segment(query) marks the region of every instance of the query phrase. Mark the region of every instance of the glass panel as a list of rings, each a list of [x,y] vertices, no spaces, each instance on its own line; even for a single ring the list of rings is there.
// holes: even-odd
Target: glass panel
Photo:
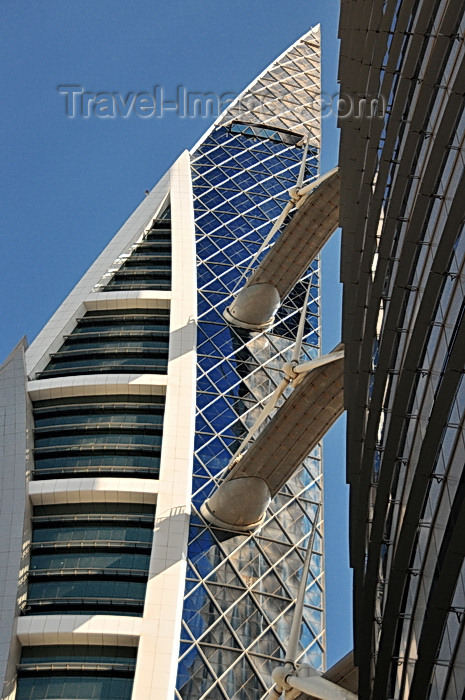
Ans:
[[[53,572],[71,570],[104,569],[129,570],[146,573],[148,571],[150,556],[149,554],[121,552],[89,552],[85,551],[81,552],[65,552],[61,551],[56,553],[38,554],[34,552],[31,557],[30,570],[33,573],[39,571],[48,572],[49,577]]]
[[[137,655],[137,647],[89,645],[48,645],[46,646],[39,646],[23,647],[22,651],[20,664],[48,664],[56,662],[85,663],[103,663],[112,664],[116,663],[134,666]]]
[[[49,700],[63,698],[67,700],[87,700],[91,698],[95,700],[130,700],[133,686],[133,678],[129,678],[106,676],[107,677],[91,674],[75,674],[69,671],[65,675],[55,674],[48,676],[21,675],[18,679],[18,684],[16,694],[16,700]]]
[[[77,397],[34,402],[35,436],[35,478],[58,478],[72,473],[94,475],[106,472],[115,474],[157,478],[159,470],[159,454],[161,445],[164,404],[164,396],[144,396],[118,395],[105,397]]]
[[[29,576],[28,595],[23,614],[42,614],[50,612],[92,612],[116,614],[141,614],[149,565],[155,511],[153,505],[146,504],[90,503],[77,503],[34,507],[33,515],[32,549]]]
[[[134,248],[131,254],[106,284],[102,282],[99,286],[99,291],[113,291],[123,289],[169,289],[171,285],[171,246],[170,242],[171,234],[171,221],[167,219],[161,224],[158,220],[154,222],[152,229],[146,233],[142,242]],[[163,255],[160,255],[160,244],[162,244]],[[158,243],[157,248],[152,244]]]
[[[168,310],[118,310],[101,312],[91,311],[78,321],[75,329],[65,340],[58,352],[53,354],[49,363],[37,377],[62,376],[64,370],[72,370],[76,373],[91,373],[95,371],[104,371],[113,372],[123,369],[127,371],[140,371],[143,367],[147,372],[157,373],[166,371],[169,326],[167,322]],[[131,271],[116,273],[129,275],[127,279],[112,283],[118,286],[127,285],[132,288],[138,288],[133,268]],[[157,332],[157,337],[152,337],[153,330]],[[147,286],[153,287],[150,281]]]
[[[145,594],[146,584],[135,581],[125,581],[113,580],[106,578],[103,580],[97,579],[68,580],[58,581],[30,582],[28,589],[28,597],[37,600],[55,600],[59,598],[65,599],[86,598],[114,598],[131,600],[136,601],[143,601]]]
[[[153,535],[153,531],[151,527],[142,528],[137,526],[123,526],[99,524],[79,525],[73,525],[69,523],[63,523],[58,527],[35,527],[33,533],[33,543],[64,543],[92,541],[111,542],[135,542],[151,544]]]

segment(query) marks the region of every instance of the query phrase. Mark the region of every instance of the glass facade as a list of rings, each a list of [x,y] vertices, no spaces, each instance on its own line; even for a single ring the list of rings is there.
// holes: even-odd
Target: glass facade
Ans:
[[[165,397],[154,395],[143,396],[131,394],[75,397],[34,401],[33,408],[35,426],[34,437],[34,479],[67,478],[73,476],[120,476],[146,478],[158,478],[163,427]]]
[[[153,505],[122,503],[75,503],[33,507],[32,537],[27,600],[22,614],[77,613],[90,613],[140,616],[142,614],[152,543],[155,509]]]
[[[106,285],[102,287],[102,291],[122,291],[147,289],[152,290],[169,290],[171,286],[171,230],[170,211],[168,207],[163,214],[162,218],[154,220],[150,229],[139,243],[135,246],[130,255],[113,275]]]
[[[43,371],[37,374],[38,379],[81,374],[135,372],[166,373],[168,357],[169,323],[169,309],[135,309],[117,309],[102,311],[90,311],[77,320],[77,325],[66,339],[58,352],[51,354],[51,360]]]
[[[233,123],[230,127],[216,127],[192,155],[192,169],[198,266],[198,331],[197,410],[191,523],[181,645],[176,697],[184,699],[259,700],[271,683],[271,670],[283,657],[305,552],[322,489],[322,479],[319,447],[272,502],[264,526],[255,535],[235,535],[208,527],[199,514],[200,506],[216,486],[220,475],[282,376],[279,370],[290,357],[307,284],[299,283],[281,307],[275,322],[265,334],[231,328],[221,316],[272,224],[288,201],[288,191],[296,182],[302,157],[302,137],[269,129]],[[322,550],[321,535],[317,534],[307,592],[301,642],[307,660],[319,669],[324,665]],[[305,277],[311,284],[304,348],[305,357],[314,358],[319,352],[319,261],[314,262]],[[305,179],[317,175],[317,151],[309,149]]]
[[[90,645],[50,645],[27,647],[23,648],[18,671],[18,682],[15,700],[130,700],[131,696],[137,653],[137,648]]]

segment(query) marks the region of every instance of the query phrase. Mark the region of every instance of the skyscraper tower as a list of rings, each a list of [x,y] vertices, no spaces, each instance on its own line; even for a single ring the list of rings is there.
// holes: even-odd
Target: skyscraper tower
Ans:
[[[141,700],[262,698],[270,685],[271,666],[282,659],[310,532],[313,550],[300,639],[301,650],[316,668],[324,668],[324,587],[321,518],[322,480],[320,451],[317,447],[274,499],[256,533],[239,533],[208,525],[199,509],[217,486],[236,449],[281,378],[282,365],[290,358],[308,283],[310,290],[303,345],[304,356],[310,360],[319,354],[319,265],[314,260],[271,320],[259,328],[231,326],[222,315],[248,273],[261,258],[261,244],[285,206],[301,172],[305,183],[317,177],[320,142],[319,91],[319,28],[314,28],[286,51],[233,102],[190,153],[184,152],[123,226],[28,349],[22,341],[1,368],[3,477],[0,523],[7,540],[0,567],[4,591],[1,613],[0,675],[4,698],[112,698]]]

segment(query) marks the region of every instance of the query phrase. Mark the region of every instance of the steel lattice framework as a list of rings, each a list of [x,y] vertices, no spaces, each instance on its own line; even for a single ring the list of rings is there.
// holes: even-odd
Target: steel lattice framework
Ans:
[[[231,328],[221,314],[236,292],[248,265],[288,200],[288,191],[296,182],[302,156],[302,139],[291,138],[291,133],[266,128],[276,123],[244,128],[244,114],[237,122],[224,118],[192,153],[192,167],[198,272],[198,314],[197,411],[191,524],[177,698],[261,698],[270,686],[273,664],[282,659],[309,536],[322,494],[321,454],[318,447],[274,499],[263,527],[254,536],[235,535],[209,527],[199,514],[200,506],[218,485],[218,479],[266,400],[280,381],[282,364],[290,359],[307,280],[312,282],[303,352],[309,359],[319,354],[319,263],[315,261],[280,309],[273,325],[265,333]],[[316,535],[302,628],[301,648],[316,668],[324,667],[324,606],[322,532]],[[291,55],[301,62],[303,49],[312,56],[312,80],[318,81],[317,67],[319,52],[316,32],[311,32]],[[311,145],[307,156],[306,181],[317,176],[318,150]],[[247,91],[248,95],[262,89],[262,78]],[[316,138],[318,122],[314,118],[312,132]]]

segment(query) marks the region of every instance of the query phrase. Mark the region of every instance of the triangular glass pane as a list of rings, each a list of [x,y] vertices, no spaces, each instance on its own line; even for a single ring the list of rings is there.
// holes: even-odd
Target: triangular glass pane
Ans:
[[[219,614],[217,608],[213,603],[205,588],[202,585],[194,589],[190,595],[185,598],[183,612],[183,618],[186,625],[191,632],[194,638],[198,639],[217,619]]]
[[[179,656],[180,658],[185,655],[186,652],[193,649],[193,647],[190,643],[181,641],[183,642],[180,643],[180,649]]]
[[[274,596],[269,596],[253,592],[252,595],[260,610],[265,611],[267,619],[271,622],[275,621],[289,606],[290,602],[289,598],[285,599]]]
[[[190,661],[190,664],[184,663],[182,679],[188,678],[183,685],[178,684],[178,691],[183,699],[188,700],[201,697],[209,688],[213,684],[214,679],[211,673],[207,667],[199,652],[197,652],[197,656]]]
[[[178,671],[177,686],[182,687],[190,679],[191,673],[191,669],[194,665],[196,661],[198,656],[198,652],[196,648],[192,646],[190,652],[186,655],[181,660],[178,665]],[[188,646],[187,644],[182,646]]]
[[[276,667],[282,665],[282,661],[284,657],[284,653],[280,658],[269,658],[256,655],[250,654],[250,659],[259,674],[261,679],[264,683],[265,687],[269,688],[273,686],[272,673]]]
[[[207,180],[205,177],[199,175],[199,176],[195,177],[194,175],[193,180],[193,185],[195,191],[195,188],[200,187],[211,188],[211,183],[208,178]]]
[[[255,672],[252,668],[246,657],[242,657],[230,671],[222,682],[223,684],[228,683],[228,692],[232,692],[234,687],[237,691],[230,695],[231,700],[251,700],[255,698],[260,698],[267,688],[260,682]]]
[[[287,593],[283,587],[282,583],[276,574],[271,570],[267,573],[266,573],[254,587],[254,593],[261,593],[269,595],[278,595],[283,597],[287,597]]]
[[[253,653],[262,654],[266,656],[272,656],[278,659],[284,656],[282,646],[270,628],[269,630],[265,631],[251,648],[249,652]]]
[[[213,431],[212,427],[203,419],[201,415],[196,416],[196,431],[199,432],[203,432],[207,433],[214,434]]]
[[[219,677],[232,666],[239,656],[241,652],[224,648],[224,644],[219,648],[210,647],[205,645],[201,645],[201,648],[216,676]]]
[[[290,551],[291,545],[278,542],[261,539],[260,541],[260,545],[267,557],[273,565],[278,561],[285,555]]]
[[[239,645],[235,639],[233,634],[225,619],[221,617],[210,629],[206,635],[202,639],[203,643],[228,647],[239,648]]]
[[[189,559],[202,578],[204,578],[223,561],[223,556],[222,552],[216,543],[215,543],[211,534],[208,530],[204,530],[189,547]]]
[[[226,561],[210,575],[207,582],[208,584],[213,583],[221,585],[229,585],[241,587],[242,585],[234,570],[229,562]]]
[[[280,491],[273,499],[270,505],[270,509],[272,512],[276,512],[282,508],[288,506],[292,499],[292,497],[284,494]]]
[[[246,594],[233,609],[229,611],[228,616],[229,621],[244,647],[247,647],[256,640],[258,636],[267,625],[267,621],[264,621],[263,616],[256,607],[251,596]]]
[[[237,602],[244,592],[244,590],[223,585],[216,585],[212,584],[207,586],[210,593],[217,603],[221,608],[223,612],[228,609]]]
[[[288,589],[292,598],[297,596],[301,580],[303,568],[303,564],[302,559],[297,555],[297,550],[293,550],[285,559],[280,562],[279,567],[279,576]]]

